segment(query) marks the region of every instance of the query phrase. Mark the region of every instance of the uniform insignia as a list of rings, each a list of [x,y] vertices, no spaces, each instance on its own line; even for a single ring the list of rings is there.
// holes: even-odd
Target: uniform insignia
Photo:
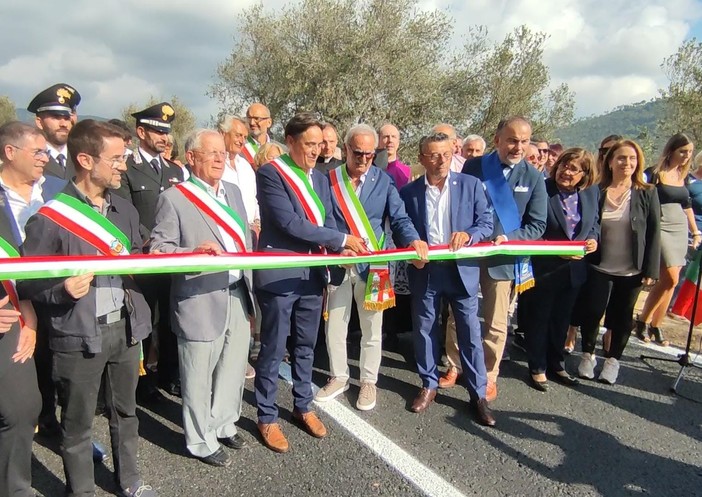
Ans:
[[[166,104],[161,107],[162,117],[163,121],[168,121],[169,118],[175,114],[174,110],[171,106]]]
[[[67,88],[64,87],[60,88],[56,91],[57,98],[59,103],[64,104],[72,97],[72,94]]]
[[[169,178],[168,180],[171,185],[179,183],[179,179],[177,178]]]
[[[136,153],[132,155],[135,164],[142,164],[143,160],[141,155],[140,153]]]

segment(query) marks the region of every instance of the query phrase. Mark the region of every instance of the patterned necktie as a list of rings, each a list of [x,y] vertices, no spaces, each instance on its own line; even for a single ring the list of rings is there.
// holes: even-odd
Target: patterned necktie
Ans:
[[[577,192],[563,197],[563,202],[567,225],[569,233],[568,234],[571,239],[574,237],[576,228],[580,220],[580,216],[578,212]]]
[[[64,154],[58,154],[56,159],[60,166],[65,169],[66,163],[66,156],[65,158]]]
[[[158,159],[156,158],[155,158],[151,160],[150,163],[156,174],[160,174],[160,164]]]

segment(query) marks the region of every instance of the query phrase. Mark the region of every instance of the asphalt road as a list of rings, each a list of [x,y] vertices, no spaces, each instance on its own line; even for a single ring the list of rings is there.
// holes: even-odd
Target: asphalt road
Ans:
[[[186,455],[180,421],[180,406],[176,397],[155,408],[140,408],[140,462],[144,479],[165,496],[443,496],[669,496],[702,495],[702,371],[689,369],[675,397],[668,390],[679,367],[655,361],[643,362],[637,358],[643,349],[633,338],[622,363],[619,383],[613,387],[587,381],[574,390],[553,383],[548,393],[535,392],[526,382],[527,370],[524,355],[513,352],[513,360],[503,366],[498,399],[492,404],[498,420],[496,428],[485,428],[473,422],[467,404],[467,393],[463,386],[440,392],[436,402],[424,413],[417,415],[407,409],[420,384],[413,365],[409,336],[404,334],[396,351],[384,353],[377,408],[365,414],[354,409],[358,383],[321,415],[331,434],[324,440],[313,439],[289,421],[292,402],[291,387],[282,380],[279,397],[282,427],[292,445],[288,454],[275,454],[262,446],[257,436],[251,380],[247,383],[246,405],[239,425],[250,446],[242,451],[230,451],[234,461],[230,468],[212,468]],[[44,497],[63,496],[63,471],[56,447],[45,441],[35,441],[34,486]],[[95,466],[98,495],[111,495],[116,491],[109,462]],[[109,447],[106,419],[96,418],[95,437]],[[319,353],[315,381],[320,385],[325,382],[326,357]],[[358,335],[349,346],[352,358],[358,358]],[[568,369],[576,370],[579,354],[569,357]],[[352,377],[358,377],[357,361],[353,360]]]

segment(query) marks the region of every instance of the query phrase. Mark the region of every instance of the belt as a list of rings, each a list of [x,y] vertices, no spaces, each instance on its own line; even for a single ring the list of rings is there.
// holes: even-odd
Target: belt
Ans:
[[[124,305],[121,309],[108,313],[97,318],[98,324],[102,325],[106,325],[115,323],[127,317],[127,310]]]
[[[230,292],[235,291],[241,287],[244,283],[244,279],[242,276],[240,279],[228,286]]]

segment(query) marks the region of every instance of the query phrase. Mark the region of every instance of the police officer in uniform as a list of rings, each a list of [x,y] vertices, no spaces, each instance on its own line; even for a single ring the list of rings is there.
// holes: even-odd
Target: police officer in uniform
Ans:
[[[58,177],[62,179],[69,180],[75,175],[75,169],[67,151],[67,143],[68,135],[76,120],[76,109],[81,100],[79,92],[69,85],[60,82],[48,88],[36,95],[28,105],[27,110],[36,115],[35,120],[36,126],[43,131],[46,137],[48,149],[50,153],[49,160],[44,170],[44,174]]]
[[[172,123],[175,118],[175,111],[169,103],[162,102],[132,114],[136,121],[136,133],[139,140],[138,150],[127,160],[127,170],[122,176],[122,187],[116,192],[133,203],[140,215],[140,233],[143,240],[148,241],[153,228],[156,205],[159,194],[168,188],[183,181],[183,170],[176,164],[165,159],[161,155],[167,144],[167,136],[172,130]],[[179,385],[176,338],[171,331],[169,302],[170,286],[170,276],[166,274],[143,276],[137,279],[151,308],[159,351],[158,372],[158,383],[171,394],[178,395],[180,389]],[[161,395],[155,388],[155,379],[147,370],[147,379],[140,380],[139,395],[141,401],[151,401],[160,399]],[[149,356],[149,347],[153,344],[144,342],[145,363]],[[144,247],[144,252],[148,254],[148,247]]]

